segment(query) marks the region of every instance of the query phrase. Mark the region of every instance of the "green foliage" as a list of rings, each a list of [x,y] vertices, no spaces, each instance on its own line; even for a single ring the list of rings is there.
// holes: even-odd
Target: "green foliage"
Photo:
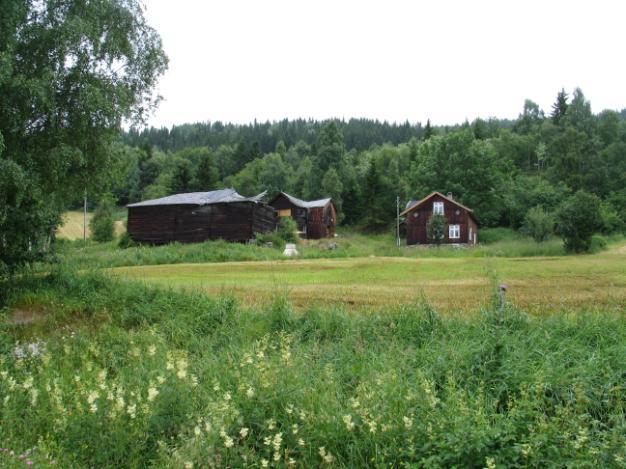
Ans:
[[[127,231],[124,231],[120,237],[118,243],[118,247],[122,249],[126,249],[132,247],[136,247],[137,243],[133,240]]]
[[[110,0],[86,2],[76,0],[35,2],[18,0],[5,0],[2,5],[0,24],[0,130],[4,143],[2,167],[9,170],[11,181],[4,179],[2,191],[19,180],[20,191],[7,202],[12,234],[2,225],[3,253],[3,264],[12,270],[45,252],[61,209],[86,190],[97,194],[118,179],[120,160],[124,157],[116,141],[123,121],[140,123],[157,102],[152,89],[166,67],[167,60],[162,50],[159,35],[145,23],[141,4],[134,0]]]
[[[550,237],[553,232],[555,223],[554,218],[551,214],[545,211],[542,206],[536,206],[529,210],[526,215],[523,228],[524,232],[533,238],[537,242],[544,242]]]
[[[91,237],[94,241],[101,242],[108,242],[114,240],[114,228],[115,230],[113,214],[114,207],[113,198],[107,194],[100,201],[89,223],[91,233]]]
[[[438,214],[432,214],[427,221],[426,226],[427,237],[430,243],[438,245],[445,239],[446,234],[446,230],[448,226],[448,221],[446,217],[442,215]]]
[[[175,194],[189,192],[192,187],[192,180],[193,176],[191,163],[185,159],[180,159],[175,164],[170,181],[169,192]]]
[[[612,467],[624,458],[623,362],[626,325],[623,315],[602,311],[579,314],[557,313],[547,316],[530,316],[508,304],[501,315],[490,308],[478,316],[441,316],[425,303],[357,315],[339,308],[310,308],[298,313],[280,293],[272,303],[248,311],[228,296],[212,298],[193,292],[181,293],[107,279],[99,275],[55,271],[52,275],[20,278],[11,293],[10,304],[46,310],[41,323],[28,326],[5,325],[0,332],[2,354],[0,390],[4,398],[0,436],[4,446],[19,453],[34,446],[35,465],[45,465],[45,453],[61,467],[110,467],[261,466],[278,454],[279,463],[313,467],[331,464],[341,467],[426,467],[539,467],[549,463],[558,466]],[[28,353],[29,342],[46,346],[43,354]],[[28,356],[19,360],[13,355],[16,346]]]
[[[626,228],[626,223],[624,222],[615,208],[611,205],[609,203],[603,202],[600,207],[601,229],[602,233],[609,235],[616,233],[623,233]]]
[[[329,197],[333,199],[333,202],[337,211],[337,222],[340,223],[343,218],[343,198],[342,200],[343,185],[337,171],[333,166],[324,174],[322,181],[322,192],[325,197]]]
[[[277,233],[282,240],[287,243],[298,243],[300,240],[297,231],[297,225],[295,221],[290,217],[281,217],[278,224]]]
[[[602,221],[600,209],[600,199],[596,196],[583,191],[579,191],[564,201],[557,213],[557,231],[564,239],[565,247],[568,252],[589,252],[591,245],[591,241],[592,235],[600,230],[602,226]]]

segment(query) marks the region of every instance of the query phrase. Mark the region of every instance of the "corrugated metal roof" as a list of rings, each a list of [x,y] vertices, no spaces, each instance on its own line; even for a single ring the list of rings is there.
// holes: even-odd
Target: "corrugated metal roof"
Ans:
[[[331,198],[327,198],[311,201],[305,201],[292,196],[284,192],[281,192],[284,196],[288,198],[293,204],[302,208],[320,208],[326,206],[331,200]]]
[[[246,201],[258,203],[266,195],[266,191],[253,197],[245,197],[237,193],[235,189],[230,188],[213,191],[185,193],[177,194],[161,198],[144,201],[127,205],[127,207],[157,206],[168,205],[207,205],[221,203],[246,202]]]

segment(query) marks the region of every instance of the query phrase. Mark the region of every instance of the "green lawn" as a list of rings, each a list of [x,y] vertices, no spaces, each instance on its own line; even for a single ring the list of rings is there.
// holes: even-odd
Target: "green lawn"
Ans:
[[[490,300],[495,281],[509,284],[508,296],[519,306],[532,311],[623,307],[626,301],[626,254],[622,248],[596,255],[552,257],[511,258],[427,258],[371,257],[340,259],[288,260],[163,265],[127,267],[111,269],[116,275],[171,287],[196,288],[211,293],[231,293],[250,305],[265,301],[285,291],[296,306],[303,307],[313,303],[343,303],[357,307],[380,307],[425,299],[438,309],[448,311],[477,309]]]

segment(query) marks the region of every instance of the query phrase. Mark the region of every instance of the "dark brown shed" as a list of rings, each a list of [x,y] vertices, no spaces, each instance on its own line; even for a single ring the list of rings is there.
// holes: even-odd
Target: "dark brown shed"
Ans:
[[[335,232],[337,213],[331,198],[322,199],[311,201],[305,201],[292,196],[284,192],[279,192],[274,199],[268,203],[275,208],[278,212],[279,217],[287,216],[293,218],[296,222],[299,231],[302,237],[309,239],[316,239],[333,236]]]
[[[275,230],[277,225],[277,213],[273,208],[261,201],[265,193],[252,197],[241,196],[232,188],[213,191],[178,194],[157,199],[144,201],[128,205],[128,217],[127,230],[132,239],[138,242],[161,244],[176,241],[188,243],[219,239],[240,242],[244,242],[254,238],[256,233],[262,233]]]
[[[405,210],[401,214],[405,219],[407,245],[422,244],[429,244],[426,228],[427,221],[434,212],[439,213],[446,217],[448,221],[448,228],[441,243],[448,244],[476,244],[478,233],[477,223],[472,210],[453,199],[452,194],[445,196],[439,192],[434,192],[420,200],[409,202]]]

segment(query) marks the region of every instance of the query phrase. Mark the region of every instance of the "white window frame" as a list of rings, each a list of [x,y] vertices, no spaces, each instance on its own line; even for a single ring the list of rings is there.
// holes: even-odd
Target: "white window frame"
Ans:
[[[444,214],[444,203],[440,201],[435,201],[437,202],[433,202],[433,214],[445,215]]]
[[[449,227],[449,231],[448,235],[449,239],[460,239],[461,235],[460,229],[460,225],[456,224],[450,224]]]

